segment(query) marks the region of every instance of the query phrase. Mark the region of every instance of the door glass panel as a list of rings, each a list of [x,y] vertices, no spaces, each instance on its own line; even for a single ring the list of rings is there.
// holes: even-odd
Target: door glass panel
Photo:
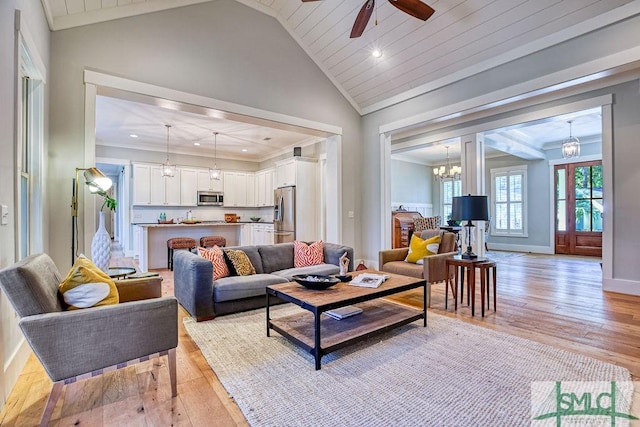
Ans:
[[[603,198],[603,182],[602,169],[602,165],[595,165],[597,166],[592,166],[591,170],[592,178],[591,180],[592,184],[592,198]]]
[[[566,231],[566,201],[564,200],[558,200],[557,203],[557,210],[556,208],[557,216],[557,231]]]
[[[592,231],[597,232],[602,232],[603,228],[602,221],[603,208],[602,199],[592,199]]]
[[[575,176],[575,199],[590,198],[591,196],[591,176],[590,172],[591,168],[587,166],[581,167],[576,167],[574,172]]]
[[[591,231],[591,200],[576,200],[575,205],[575,231]]]
[[[556,176],[556,196],[557,200],[564,200],[566,197],[566,169],[558,169]]]

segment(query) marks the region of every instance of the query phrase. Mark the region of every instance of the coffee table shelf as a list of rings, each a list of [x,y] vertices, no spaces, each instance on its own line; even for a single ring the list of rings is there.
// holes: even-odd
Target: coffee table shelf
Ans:
[[[323,353],[329,353],[359,340],[366,339],[372,336],[397,327],[423,318],[423,311],[386,301],[373,301],[356,305],[363,309],[363,313],[340,320],[336,320],[325,314],[321,316],[320,324],[322,329],[321,348]],[[271,328],[283,335],[293,339],[304,348],[313,351],[315,334],[314,315],[310,312],[304,311],[302,312],[271,320]]]

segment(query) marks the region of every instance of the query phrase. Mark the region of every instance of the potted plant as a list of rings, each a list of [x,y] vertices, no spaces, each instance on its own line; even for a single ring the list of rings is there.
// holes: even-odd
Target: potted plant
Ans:
[[[447,215],[447,224],[450,226],[458,226],[460,225],[460,221],[458,220],[453,220],[452,218],[452,214],[448,214],[450,215]]]

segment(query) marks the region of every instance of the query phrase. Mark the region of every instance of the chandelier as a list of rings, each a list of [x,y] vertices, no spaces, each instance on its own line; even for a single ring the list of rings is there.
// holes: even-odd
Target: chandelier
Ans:
[[[576,158],[580,156],[580,140],[576,137],[572,136],[572,120],[567,121],[570,127],[570,133],[569,138],[563,141],[561,149],[563,158],[567,159],[576,157]]]
[[[221,178],[221,171],[217,166],[217,138],[218,132],[214,132],[214,167],[209,169],[209,175],[211,180],[220,180]]]
[[[449,156],[449,146],[446,147],[447,152],[446,159],[446,165],[434,168],[433,170],[434,176],[434,180],[438,181],[449,180],[460,180],[462,170],[460,166],[451,166]]]
[[[169,134],[171,125],[165,125],[167,132],[167,137],[166,162],[162,164],[161,169],[161,177],[174,177],[176,170],[176,165],[172,165],[169,161]]]

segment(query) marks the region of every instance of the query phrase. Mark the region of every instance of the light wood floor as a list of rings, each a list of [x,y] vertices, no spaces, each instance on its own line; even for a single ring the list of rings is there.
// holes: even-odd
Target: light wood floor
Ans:
[[[601,292],[601,272],[599,263],[591,259],[576,257],[493,253],[498,262],[498,312],[491,311],[483,319],[478,313],[472,319],[469,307],[461,306],[455,314],[450,304],[448,312],[444,310],[444,285],[433,285],[431,312],[457,318],[464,321],[583,354],[625,367],[632,372],[634,380],[640,379],[640,297]],[[185,312],[180,308],[178,360],[178,397],[171,399],[166,358],[160,358],[66,386],[56,408],[50,426],[78,425],[95,426],[222,426],[247,425],[240,411],[221,385],[199,350],[181,325]],[[32,355],[0,414],[0,426],[37,426],[51,383],[38,361]],[[422,303],[421,291],[411,291],[394,298],[401,303],[418,306]],[[162,269],[164,294],[173,294],[172,273]],[[636,391],[632,413],[640,415],[639,395]],[[134,265],[130,259],[116,259],[118,265]]]

